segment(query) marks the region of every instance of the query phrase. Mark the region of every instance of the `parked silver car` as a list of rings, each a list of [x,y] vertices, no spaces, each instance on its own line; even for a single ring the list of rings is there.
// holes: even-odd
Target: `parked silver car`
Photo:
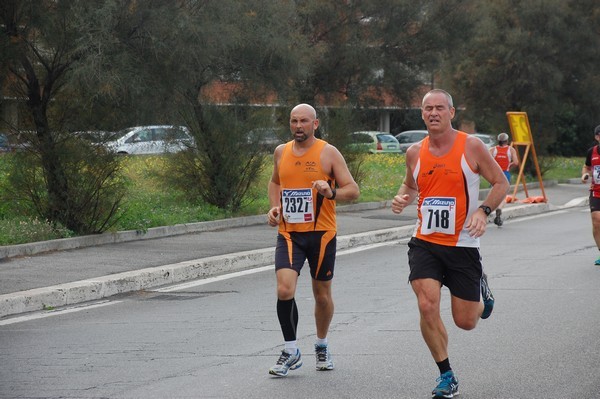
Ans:
[[[482,140],[484,144],[488,147],[488,149],[496,146],[497,144],[496,140],[492,135],[480,133],[473,133],[472,135],[477,137],[481,140]]]
[[[351,147],[352,147],[358,150],[375,154],[392,153],[399,153],[398,142],[391,134],[379,131],[360,131],[351,133]]]
[[[159,154],[167,152],[171,153],[181,151],[193,145],[193,139],[187,128],[183,126],[162,125],[156,126],[142,126],[127,128],[116,133],[114,140],[107,143],[108,147],[120,154]]]
[[[427,130],[411,130],[407,131],[403,131],[395,136],[399,143],[399,148],[402,153],[406,153],[407,149],[413,144],[418,142],[424,139],[428,134]]]
[[[406,131],[400,133],[395,136],[399,143],[400,148],[401,152],[405,153],[408,148],[413,144],[422,140],[426,137],[428,133],[427,130],[412,130]],[[481,133],[473,133],[472,135],[482,140],[487,147],[490,148],[494,147],[496,144],[494,137],[490,135]]]
[[[248,144],[258,145],[262,151],[271,152],[279,145],[287,141],[283,138],[290,139],[289,135],[285,135],[289,132],[287,131],[284,132],[282,128],[271,127],[269,128],[256,128],[248,132],[246,138]]]
[[[99,144],[99,145],[107,143],[111,141],[115,141],[116,138],[119,133],[115,132],[105,131],[97,131],[79,131],[73,132],[73,135],[85,140],[94,144]]]

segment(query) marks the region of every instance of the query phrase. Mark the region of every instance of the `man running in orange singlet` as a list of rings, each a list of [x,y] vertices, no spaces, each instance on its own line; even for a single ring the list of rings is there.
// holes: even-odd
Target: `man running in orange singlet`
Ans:
[[[294,300],[298,277],[305,261],[308,260],[312,282],[313,295],[315,299],[315,318],[317,334],[315,348],[317,370],[331,370],[334,366],[328,347],[327,335],[334,311],[331,289],[336,253],[336,200],[351,201],[357,199],[360,193],[359,188],[350,173],[342,154],[333,146],[314,136],[319,124],[315,109],[307,104],[300,104],[292,109],[290,116],[290,129],[294,139],[276,148],[274,154],[274,168],[268,191],[271,208],[267,215],[268,225],[279,227],[275,255],[275,264],[277,283],[277,314],[285,341],[284,348],[275,365],[268,370],[271,375],[286,376],[289,370],[295,370],[303,364],[297,342],[298,309]]]
[[[518,155],[514,147],[508,145],[509,135],[503,132],[497,135],[498,145],[490,149],[490,153],[499,165],[501,168],[510,185],[511,177],[510,169],[519,165]],[[503,222],[501,215],[502,215],[502,209],[506,201],[506,197],[497,208],[494,222],[498,227],[502,226]]]
[[[437,385],[432,392],[432,398],[453,398],[458,392],[458,382],[450,365],[448,354],[448,334],[440,314],[441,286],[447,286],[451,295],[451,307],[454,323],[461,329],[470,330],[475,328],[479,319],[489,317],[493,309],[494,299],[488,286],[486,276],[483,272],[479,250],[479,237],[485,232],[488,214],[501,203],[509,187],[507,180],[481,140],[452,128],[451,121],[455,114],[452,98],[447,92],[436,88],[425,95],[422,102],[422,118],[427,126],[428,136],[420,142],[412,145],[406,152],[406,176],[392,203],[392,211],[399,214],[418,197],[417,211],[418,219],[414,234],[408,244],[409,280],[417,298],[422,335],[440,371]],[[478,206],[480,174],[492,185],[487,198]]]

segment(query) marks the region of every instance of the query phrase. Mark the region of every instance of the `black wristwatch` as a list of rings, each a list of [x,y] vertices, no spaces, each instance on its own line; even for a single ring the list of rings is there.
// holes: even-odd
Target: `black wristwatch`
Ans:
[[[490,215],[492,211],[490,207],[485,205],[480,205],[479,208],[483,210],[487,217],[488,216]]]
[[[332,200],[334,200],[336,198],[337,190],[334,188],[332,188],[332,196],[327,199]]]

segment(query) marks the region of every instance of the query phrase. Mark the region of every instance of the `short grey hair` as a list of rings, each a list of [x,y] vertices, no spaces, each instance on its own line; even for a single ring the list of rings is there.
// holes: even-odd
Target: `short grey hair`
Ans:
[[[445,96],[447,99],[449,107],[453,108],[453,101],[452,97],[447,91],[440,89],[433,89],[428,92],[427,92],[423,98],[423,100],[422,105],[427,96],[431,94],[441,93],[441,94],[445,95]]]

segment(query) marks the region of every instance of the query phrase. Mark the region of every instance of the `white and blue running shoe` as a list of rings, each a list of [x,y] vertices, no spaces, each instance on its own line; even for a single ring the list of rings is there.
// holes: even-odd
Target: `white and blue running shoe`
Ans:
[[[279,376],[287,376],[289,370],[295,370],[301,367],[303,363],[301,358],[301,354],[298,348],[295,354],[291,354],[283,350],[279,358],[274,366],[269,369],[269,374]]]
[[[328,350],[328,346],[315,345],[316,365],[316,369],[320,371],[328,370],[332,370],[334,368],[334,364],[331,355]]]

